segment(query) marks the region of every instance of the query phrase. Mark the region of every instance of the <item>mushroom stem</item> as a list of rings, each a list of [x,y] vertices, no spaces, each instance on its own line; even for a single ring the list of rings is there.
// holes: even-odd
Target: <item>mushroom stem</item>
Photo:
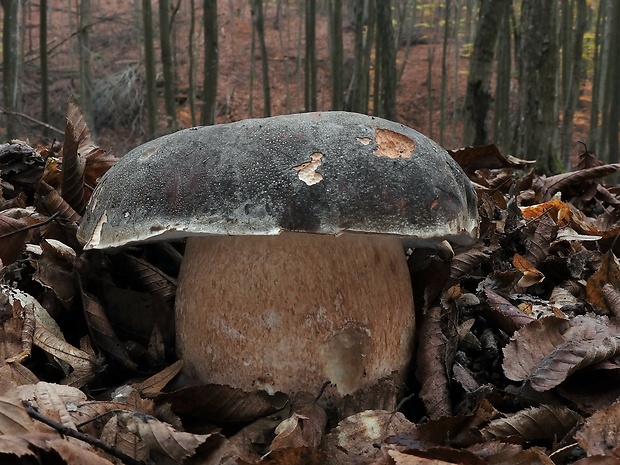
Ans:
[[[411,283],[402,244],[397,237],[356,234],[344,234],[338,237],[314,234],[283,233],[278,236],[217,236],[189,238],[179,277],[176,307],[177,348],[187,373],[205,382],[223,384],[246,389],[258,388],[293,393],[304,390],[315,394],[328,379],[344,395],[371,384],[395,371],[402,373],[410,361],[415,326]]]

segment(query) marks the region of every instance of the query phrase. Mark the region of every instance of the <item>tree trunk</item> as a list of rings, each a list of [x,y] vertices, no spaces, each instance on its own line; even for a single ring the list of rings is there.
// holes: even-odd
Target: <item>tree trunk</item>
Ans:
[[[451,1],[446,1],[444,8],[445,8],[444,15],[444,29],[442,49],[441,74],[440,110],[440,124],[439,141],[440,145],[444,145],[445,141],[446,110],[447,88],[447,54],[449,33],[450,21],[450,7]]]
[[[192,125],[193,126],[197,126],[196,108],[195,95],[196,97],[195,80],[195,61],[194,41],[196,17],[195,10],[195,0],[190,0],[189,9],[190,7],[190,22],[188,34],[188,100]]]
[[[482,2],[473,51],[470,61],[464,107],[465,119],[463,141],[465,145],[483,145],[488,143],[488,129],[487,125],[488,113],[492,103],[491,84],[493,69],[493,60],[500,24],[505,20],[504,24],[508,25],[507,18],[501,18],[509,11],[506,7],[511,0],[483,0]]]
[[[316,0],[305,0],[305,60],[304,75],[305,79],[304,92],[304,106],[306,111],[316,111],[317,107],[317,76],[316,53]]]
[[[611,9],[610,26],[611,33],[609,47],[610,52],[609,65],[607,71],[605,96],[608,96],[609,102],[603,115],[603,139],[606,144],[606,160],[615,163],[620,160],[619,134],[620,128],[620,87],[618,84],[618,77],[620,74],[620,57],[618,52],[620,49],[620,2],[614,1]]]
[[[175,89],[171,37],[170,7],[169,0],[159,0],[159,16],[160,40],[162,67],[162,71],[164,83],[164,95],[167,125],[169,129],[176,130],[177,126],[176,116]]]
[[[375,0],[363,0],[353,2],[354,6],[355,26],[355,43],[354,68],[353,73],[347,94],[346,105],[346,110],[362,113],[368,113],[369,93],[369,88],[370,58],[374,36]]]
[[[263,116],[267,117],[271,115],[270,93],[269,84],[268,61],[267,47],[266,47],[264,27],[263,0],[253,0],[253,4],[252,13],[255,21],[253,21],[261,52],[262,76],[263,97],[264,101]]]
[[[493,139],[495,143],[507,148],[510,144],[511,139],[510,122],[511,124],[510,111],[510,102],[512,59],[511,32],[512,26],[511,15],[512,11],[511,2],[504,2],[504,10],[501,16],[497,49],[497,73],[494,106],[494,116],[493,125],[494,135]]]
[[[560,144],[562,161],[567,168],[569,165],[569,156],[571,152],[574,114],[578,99],[581,80],[583,55],[583,40],[587,25],[587,7],[586,0],[576,0],[576,22],[571,39],[566,41],[570,49],[570,55],[567,50],[565,57],[565,61],[570,63],[570,66],[565,77],[569,80],[562,86],[565,90]]]
[[[157,106],[155,61],[154,40],[152,17],[152,11],[151,0],[142,0],[142,9],[143,29],[145,53],[145,71],[147,118],[148,124],[148,136],[151,140],[155,137],[157,129]]]
[[[41,0],[39,8],[40,28],[39,42],[40,62],[41,84],[41,120],[45,123],[49,123],[49,81],[47,39],[47,0]],[[44,126],[43,131],[43,135],[49,138],[49,128]]]
[[[206,125],[211,125],[215,124],[217,101],[218,68],[219,58],[218,35],[217,8],[217,0],[203,0],[204,52],[204,69],[203,98],[201,117],[201,124]]]
[[[590,125],[588,139],[588,145],[589,149],[595,152],[598,150],[598,129],[600,106],[599,94],[602,81],[601,53],[602,31],[604,28],[604,22],[606,6],[605,0],[601,0],[599,4],[595,28],[595,36],[593,56],[593,61],[592,96],[590,115]]]
[[[519,104],[515,155],[537,161],[536,170],[542,173],[550,174],[559,171],[559,166],[555,150],[555,141],[557,125],[557,116],[555,112],[556,76],[558,65],[558,57],[556,37],[556,22],[557,14],[556,3],[536,0],[523,0],[519,30],[519,55],[518,60]]]
[[[90,0],[80,0],[80,8],[78,41],[79,47],[80,97],[79,101],[81,110],[91,131],[94,135],[95,129],[92,96],[92,86],[90,76],[90,56],[89,31],[91,20],[91,9]]]
[[[377,29],[382,32],[377,34],[376,58],[375,59],[379,66],[380,72],[378,76],[375,71],[375,79],[380,79],[379,92],[379,108],[375,110],[375,114],[394,121],[397,119],[396,104],[396,53],[393,30],[391,11],[391,0],[382,0],[377,3],[376,11],[377,13]]]
[[[343,66],[343,46],[342,23],[342,0],[329,0],[329,13],[328,17],[329,25],[330,54],[331,68],[332,94],[332,110],[342,110],[344,106]]]
[[[20,9],[19,0],[2,0],[2,6],[4,11],[3,24],[3,85],[2,83],[4,107],[10,112],[6,116],[6,132],[5,136],[7,140],[17,137],[15,116],[10,113],[18,110],[17,105],[19,98],[19,73],[20,53],[19,39]]]

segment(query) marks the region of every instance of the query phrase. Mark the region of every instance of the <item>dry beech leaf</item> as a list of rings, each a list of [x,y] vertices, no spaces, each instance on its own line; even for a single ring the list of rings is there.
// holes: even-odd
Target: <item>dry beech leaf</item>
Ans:
[[[182,359],[181,359],[152,376],[142,382],[134,384],[133,387],[142,395],[146,397],[154,397],[161,393],[162,389],[179,373],[183,365]]]
[[[118,160],[118,158],[98,147],[91,147],[82,154],[85,159],[84,179],[86,186],[84,193],[85,197],[84,198],[85,202],[88,202],[91,193],[97,183],[98,179],[102,177]]]
[[[288,396],[280,392],[270,395],[264,391],[258,391],[248,392],[228,386],[212,384],[186,387],[170,393],[160,395],[156,399],[158,403],[165,402],[170,403],[175,414],[182,416],[188,416],[196,418],[208,419],[214,423],[247,422],[272,414],[286,406],[288,402]]]
[[[321,407],[316,404],[314,396],[308,393],[300,392],[292,400],[291,413],[290,417],[281,422],[275,429],[276,436],[273,440],[270,446],[270,450],[287,448],[306,447],[319,448],[327,422],[327,414]]]
[[[257,462],[248,462],[242,459],[233,462],[239,465],[289,465],[316,465],[329,463],[326,454],[314,448],[308,447],[295,447],[297,448],[279,449],[270,452],[265,455]]]
[[[36,270],[32,278],[46,288],[51,290],[62,303],[67,307],[71,304],[75,296],[77,287],[74,267],[74,263],[76,258],[75,252],[69,247],[58,241],[51,239],[42,241],[40,245],[42,250],[42,254],[31,262]]]
[[[122,424],[126,429],[135,434],[143,441],[151,457],[155,454],[171,458],[173,461],[180,462],[187,457],[192,455],[198,446],[208,440],[211,435],[205,435],[195,434],[178,431],[173,428],[169,425],[160,421],[155,418],[145,414],[124,412],[119,414],[119,424]]]
[[[93,338],[94,343],[100,348],[113,357],[127,368],[136,370],[137,366],[117,336],[115,331],[108,319],[105,310],[96,298],[83,291],[82,292],[82,301],[87,323]]]
[[[36,430],[36,425],[30,418],[22,404],[21,399],[15,396],[8,397],[0,397],[0,435],[19,435],[34,431]]]
[[[556,436],[559,441],[583,419],[579,414],[565,407],[558,407],[547,405],[540,405],[542,406],[528,408],[515,413],[504,418],[497,419],[492,421],[482,429],[483,436],[488,439],[506,439],[512,436],[516,436],[526,441],[532,441],[544,439],[552,439]]]
[[[588,456],[597,455],[612,455],[614,450],[618,451],[620,440],[620,402],[617,402],[606,409],[595,412],[586,420],[585,424],[576,434],[576,438],[583,449],[587,452]]]
[[[67,120],[65,130],[65,138],[62,153],[62,165],[61,188],[62,196],[73,209],[80,215],[84,212],[85,207],[84,194],[84,170],[85,160],[80,152],[84,152],[85,147],[94,145],[92,140],[90,131],[87,126],[86,121],[81,111],[73,98],[70,98],[67,114]]]
[[[510,156],[507,157],[503,156],[497,146],[490,144],[489,145],[464,147],[456,150],[448,150],[448,152],[463,169],[466,173],[471,174],[480,169],[495,169],[512,167],[515,168],[525,168],[536,161],[523,160]]]
[[[488,288],[484,287],[483,292],[487,299],[488,306],[483,308],[483,315],[496,326],[508,334],[511,335],[520,328],[534,321],[534,318],[525,313],[505,299]]]
[[[119,419],[118,415],[114,415],[104,426],[101,433],[100,439],[113,446],[123,453],[139,461],[144,461],[148,459],[149,451],[146,445],[135,432],[131,432],[125,427],[124,423],[119,425]]]
[[[60,194],[58,191],[44,181],[40,181],[38,187],[41,204],[37,204],[39,210],[43,210],[40,212],[49,215],[57,213],[60,218],[71,222],[77,223],[80,221],[81,217],[67,202]]]
[[[559,229],[558,225],[553,222],[548,216],[542,216],[537,222],[535,231],[529,243],[528,250],[524,258],[535,267],[541,264],[549,255],[549,249],[551,244],[556,237]]]
[[[30,384],[36,384],[39,380],[28,368],[18,363],[8,363],[0,366],[0,396],[5,396],[11,394],[12,391],[19,386]]]
[[[101,364],[97,357],[73,346],[62,339],[58,338],[37,322],[34,335],[34,344],[50,355],[71,366],[74,370],[67,377],[62,380],[62,384],[66,384],[77,387],[87,384],[96,374],[100,368]]]
[[[523,450],[521,446],[517,444],[513,444],[499,441],[487,440],[489,441],[482,442],[469,446],[467,449],[486,461],[486,463],[491,465],[496,464],[501,464],[505,463],[521,452]]]
[[[175,279],[167,275],[156,266],[143,259],[134,256],[128,253],[122,253],[114,258],[115,266],[119,268],[120,274],[135,286],[136,290],[154,294],[166,301],[171,302],[175,300],[177,283]]]
[[[8,265],[14,262],[19,257],[23,250],[28,233],[28,231],[23,229],[29,224],[23,219],[17,219],[4,215],[0,215],[0,260],[3,265]]]
[[[606,304],[606,307],[610,313],[612,315],[616,318],[620,318],[620,291],[613,285],[608,283],[604,283],[603,287],[601,292]]]
[[[616,457],[608,456],[595,455],[583,458],[574,462],[573,465],[620,465],[620,458]]]
[[[395,464],[400,465],[418,464],[423,465],[446,464],[479,465],[486,465],[486,462],[473,453],[465,449],[460,450],[444,447],[433,447],[422,450],[412,450],[405,453],[393,450],[388,450],[387,453],[394,460]]]
[[[374,446],[380,444],[388,437],[410,430],[414,425],[400,413],[396,413],[378,410],[368,410],[349,417],[339,422],[338,426],[325,436],[321,449],[328,455],[328,464],[365,463],[371,463],[371,459],[378,459],[381,455],[381,451]]]
[[[85,448],[80,444],[76,444],[72,442],[58,438],[60,439],[49,441],[46,444],[49,448],[53,450],[69,465],[77,465],[81,464],[96,465],[112,465],[112,462],[100,456],[94,452]]]
[[[456,279],[468,274],[473,269],[485,260],[489,258],[488,254],[482,251],[475,249],[470,250],[457,254],[452,261],[451,266],[451,278]]]
[[[548,177],[544,181],[546,187],[549,195],[551,196],[560,191],[569,193],[576,187],[593,180],[608,176],[620,170],[620,164],[607,164],[572,172],[564,173]]]
[[[610,250],[603,255],[600,268],[588,279],[586,287],[586,300],[602,309],[607,310],[607,305],[603,293],[603,288],[605,284],[613,285],[616,289],[620,289],[620,265],[612,250]]]
[[[522,278],[518,281],[517,285],[521,287],[528,287],[541,282],[545,279],[544,275],[538,270],[524,257],[516,253],[513,258],[513,264],[517,270],[518,270],[523,274]]]
[[[73,387],[44,382],[40,382],[34,385],[23,386],[17,387],[17,394],[21,400],[25,401],[35,407],[44,416],[70,429],[77,430],[77,427],[68,411],[68,405],[75,407],[76,402],[77,403],[86,401],[86,395],[78,389]]]
[[[393,444],[402,448],[423,449],[438,445],[457,447],[470,446],[481,441],[480,427],[501,415],[487,400],[482,400],[473,413],[466,415],[461,414],[449,417],[443,417],[436,420],[429,420],[424,423],[413,426],[409,429],[386,439],[386,444]]]
[[[601,317],[579,316],[569,320],[553,317],[545,317],[533,322],[519,330],[504,349],[504,359],[503,366],[506,377],[514,381],[528,381],[533,389],[540,392],[548,390],[560,384],[571,374],[584,367],[610,358],[620,352],[620,339],[617,335],[620,331],[616,323],[610,324],[608,319]]]
[[[419,333],[419,349],[417,355],[417,362],[416,377],[421,385],[420,396],[424,402],[428,416],[433,419],[451,415],[451,403],[449,389],[449,381],[446,369],[446,353],[447,339],[443,333],[441,325],[441,307],[432,307],[425,313]]]

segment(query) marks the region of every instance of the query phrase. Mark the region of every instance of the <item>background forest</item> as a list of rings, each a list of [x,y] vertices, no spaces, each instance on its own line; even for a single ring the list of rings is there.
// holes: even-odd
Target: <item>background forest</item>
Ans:
[[[620,2],[612,0],[430,0],[157,0],[42,0],[36,1],[2,0],[2,105],[0,109],[0,139],[41,136],[61,139],[68,97],[74,94],[102,146],[120,155],[141,142],[182,127],[303,111],[342,109],[378,115],[408,124],[435,139],[448,148],[495,143],[507,154],[538,160],[538,171],[549,173],[569,168],[580,139],[604,161],[617,161],[620,108]]]

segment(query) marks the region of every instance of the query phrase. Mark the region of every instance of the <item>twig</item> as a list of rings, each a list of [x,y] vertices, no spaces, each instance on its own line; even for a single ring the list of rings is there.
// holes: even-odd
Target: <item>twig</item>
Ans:
[[[75,430],[48,418],[40,413],[28,402],[24,400],[22,403],[28,414],[31,418],[47,425],[51,427],[62,435],[72,437],[85,442],[96,447],[130,465],[144,465],[144,461],[139,461],[127,455],[113,446],[101,440]]]
[[[37,228],[47,224],[55,220],[60,214],[59,212],[54,212],[50,217],[43,221],[35,224],[30,225],[11,231],[4,234],[0,235],[0,239],[31,229]]]
[[[47,123],[43,122],[23,113],[12,111],[7,109],[3,107],[0,107],[0,113],[14,116],[18,116],[36,124],[40,125],[49,129],[64,136],[64,131],[61,130]]]

